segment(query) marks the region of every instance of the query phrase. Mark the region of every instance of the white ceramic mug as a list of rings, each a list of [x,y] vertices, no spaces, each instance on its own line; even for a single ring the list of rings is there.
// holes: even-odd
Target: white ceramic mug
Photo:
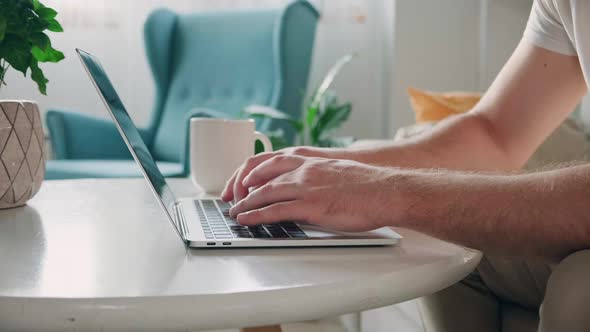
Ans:
[[[222,191],[226,183],[234,172],[246,159],[255,153],[255,140],[261,140],[265,151],[272,151],[272,145],[268,137],[255,130],[255,123],[253,119],[243,120],[233,120],[206,118],[192,118],[190,125],[190,159],[191,177],[194,183],[208,193],[217,194]]]

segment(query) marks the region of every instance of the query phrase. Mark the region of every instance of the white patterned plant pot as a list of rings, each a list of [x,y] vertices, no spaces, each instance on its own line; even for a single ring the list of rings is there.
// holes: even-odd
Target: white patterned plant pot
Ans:
[[[38,192],[44,179],[45,170],[44,135],[38,104],[30,101],[0,101],[0,208],[9,208],[23,205]]]

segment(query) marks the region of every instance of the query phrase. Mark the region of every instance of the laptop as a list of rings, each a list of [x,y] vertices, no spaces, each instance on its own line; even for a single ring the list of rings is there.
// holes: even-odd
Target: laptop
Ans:
[[[141,137],[98,59],[85,51],[76,49],[82,63],[131,153],[141,170],[171,226],[185,245],[196,248],[272,247],[369,246],[395,245],[402,237],[389,228],[360,233],[347,233],[328,230],[318,226],[290,221],[247,227],[239,224],[228,215],[232,204],[213,197],[207,198],[185,197],[177,199],[155,162]]]

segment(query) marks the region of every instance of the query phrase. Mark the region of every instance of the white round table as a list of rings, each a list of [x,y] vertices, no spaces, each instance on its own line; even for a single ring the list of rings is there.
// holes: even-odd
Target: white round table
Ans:
[[[475,268],[481,257],[479,252],[454,245],[408,230],[396,229],[404,238],[398,247],[262,249],[187,249],[172,230],[143,179],[47,181],[26,207],[0,211],[0,330],[139,330],[194,330],[254,326],[315,319],[381,307],[426,295],[457,282]],[[178,196],[198,195],[188,179],[170,180]]]

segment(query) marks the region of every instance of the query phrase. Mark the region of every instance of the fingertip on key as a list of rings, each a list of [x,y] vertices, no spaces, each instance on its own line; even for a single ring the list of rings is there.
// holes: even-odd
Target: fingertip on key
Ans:
[[[236,219],[237,215],[236,217],[235,210],[235,205],[229,209],[229,213],[230,217]]]
[[[244,212],[237,215],[236,220],[240,225],[248,225],[248,212]]]

